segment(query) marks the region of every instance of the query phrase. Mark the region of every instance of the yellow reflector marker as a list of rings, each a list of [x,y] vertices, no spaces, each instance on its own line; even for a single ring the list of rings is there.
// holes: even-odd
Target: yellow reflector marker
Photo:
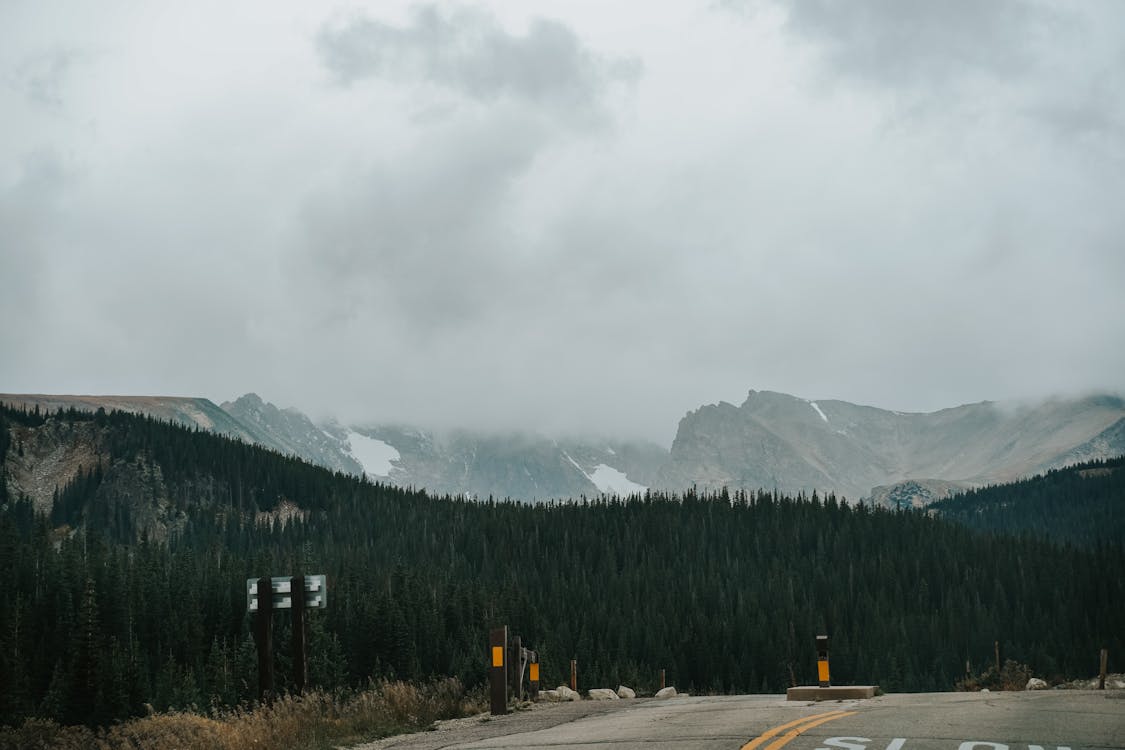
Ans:
[[[818,680],[822,682],[829,682],[829,664],[827,660],[818,660],[817,666],[818,672]]]
[[[539,663],[532,663],[528,666],[530,667],[529,676],[530,681],[535,682],[539,681]]]
[[[504,648],[501,646],[492,646],[492,667],[504,667]]]
[[[830,712],[808,716],[774,727],[742,746],[741,750],[754,750],[771,738],[788,729],[798,727],[778,741],[771,744],[770,748],[780,747],[805,730],[834,719],[852,715],[856,712],[846,712],[837,710]]]

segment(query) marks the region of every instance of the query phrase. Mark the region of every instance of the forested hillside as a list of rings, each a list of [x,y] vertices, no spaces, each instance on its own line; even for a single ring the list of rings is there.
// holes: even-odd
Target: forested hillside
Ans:
[[[918,512],[893,512],[849,507],[828,498],[739,493],[537,505],[438,498],[364,482],[245,444],[127,414],[35,414],[0,408],[0,458],[49,429],[60,440],[82,431],[99,458],[58,491],[49,513],[8,491],[8,476],[0,477],[0,686],[3,721],[35,713],[68,722],[100,723],[155,707],[227,704],[251,698],[257,673],[244,596],[245,578],[305,572],[329,575],[329,609],[312,613],[312,680],[327,688],[360,684],[373,676],[456,675],[470,685],[484,681],[486,628],[505,623],[541,652],[545,683],[558,684],[576,657],[581,687],[626,684],[651,689],[662,667],[677,687],[693,691],[772,691],[814,679],[813,635],[831,633],[834,680],[880,683],[887,691],[949,689],[971,660],[976,669],[993,658],[993,640],[1000,640],[1003,657],[1024,661],[1042,676],[1087,676],[1099,648],[1125,650],[1125,551],[1118,543],[1078,549],[1035,540],[984,535]],[[284,524],[262,513],[294,504],[302,510]],[[276,643],[288,643],[287,617],[277,616]],[[287,675],[285,649],[278,649],[278,675]]]
[[[1120,543],[1125,540],[1125,456],[1110,460],[1089,462],[1010,484],[975,489],[934,504],[932,508],[944,517],[980,530],[1012,534],[1027,534],[1087,546],[1099,543]]]

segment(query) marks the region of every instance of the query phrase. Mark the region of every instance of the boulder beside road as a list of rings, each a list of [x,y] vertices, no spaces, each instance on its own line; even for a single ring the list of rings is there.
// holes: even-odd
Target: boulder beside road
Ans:
[[[571,690],[568,686],[560,685],[554,690],[558,695],[558,699],[562,701],[577,701],[581,699],[580,695],[577,691]]]
[[[588,690],[588,697],[593,700],[619,700],[619,697],[615,691],[607,688],[597,688]]]

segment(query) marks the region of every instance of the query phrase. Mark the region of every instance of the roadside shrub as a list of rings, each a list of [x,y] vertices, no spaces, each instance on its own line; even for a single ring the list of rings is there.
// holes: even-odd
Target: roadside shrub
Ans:
[[[956,691],[976,692],[982,689],[988,689],[992,691],[1022,691],[1033,674],[1031,668],[1024,664],[1008,659],[998,673],[994,666],[978,675],[969,675],[955,683],[954,687]]]
[[[0,750],[234,750],[320,750],[429,728],[434,721],[474,714],[486,708],[482,690],[467,694],[459,680],[450,677],[421,685],[397,681],[379,681],[360,691],[310,692],[302,696],[283,696],[269,704],[214,711],[208,716],[184,712],[159,713],[97,730],[85,727],[63,726],[45,719],[27,719],[18,727],[0,728]]]

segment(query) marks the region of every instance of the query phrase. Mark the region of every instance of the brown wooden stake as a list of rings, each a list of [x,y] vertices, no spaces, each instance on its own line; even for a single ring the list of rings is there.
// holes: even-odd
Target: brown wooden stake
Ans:
[[[666,674],[665,669],[660,669],[660,689],[664,689],[666,686]]]
[[[572,659],[570,664],[571,668],[570,689],[577,691],[577,664],[576,660]]]
[[[997,675],[999,676],[1001,670],[1000,663],[1000,656],[999,645],[998,641],[994,641],[995,663],[995,667]]]
[[[297,694],[302,694],[307,684],[308,667],[307,656],[307,613],[305,605],[305,576],[294,576],[291,580],[292,624],[292,648],[294,689]]]
[[[491,715],[507,715],[507,698],[508,688],[507,684],[508,632],[507,626],[490,630],[489,649],[489,686]]]
[[[259,702],[264,703],[272,701],[274,689],[273,651],[272,638],[272,622],[273,606],[272,583],[270,577],[263,577],[257,581],[257,613],[255,621],[255,637],[258,654],[258,681],[259,685],[258,696]]]
[[[509,683],[513,688],[514,697],[517,702],[523,701],[523,670],[524,666],[523,655],[522,638],[517,635],[510,637],[509,644]]]
[[[1099,690],[1105,690],[1105,686],[1107,674],[1108,658],[1108,650],[1103,648],[1100,652]]]

